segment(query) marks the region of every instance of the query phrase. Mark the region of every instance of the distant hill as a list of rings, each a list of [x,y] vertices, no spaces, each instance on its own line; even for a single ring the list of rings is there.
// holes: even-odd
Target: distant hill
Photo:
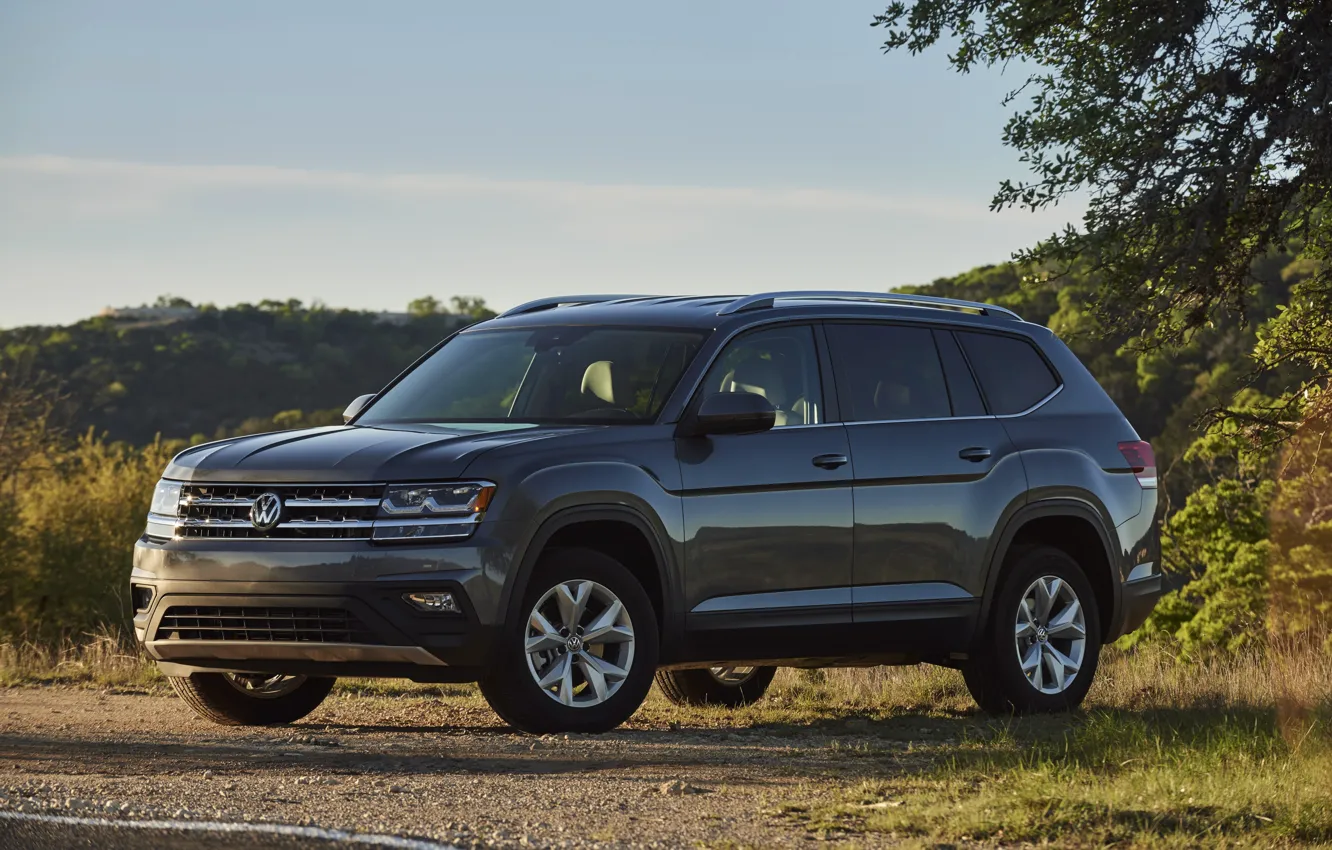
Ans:
[[[236,431],[307,424],[311,416],[290,414],[298,410],[327,420],[359,394],[375,391],[444,337],[476,320],[473,315],[428,311],[388,314],[303,306],[296,302],[266,302],[260,305],[192,308],[174,302],[153,307],[106,311],[103,315],[62,327],[23,327],[0,332],[0,356],[12,362],[28,359],[34,369],[58,376],[71,400],[75,429],[93,428],[113,439],[143,444],[160,434],[169,438],[211,437]],[[290,412],[273,425],[272,416]]]

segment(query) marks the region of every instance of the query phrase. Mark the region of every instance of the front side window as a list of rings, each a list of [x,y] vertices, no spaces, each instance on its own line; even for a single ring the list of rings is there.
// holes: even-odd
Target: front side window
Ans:
[[[788,326],[750,332],[732,341],[713,364],[704,380],[700,391],[704,396],[721,392],[750,392],[763,396],[777,408],[775,427],[818,424],[822,419],[822,401],[817,354],[810,326]]]
[[[516,422],[588,424],[637,423],[653,422],[706,337],[702,332],[653,328],[546,327],[533,329],[483,330],[460,333],[396,384],[359,419],[356,424],[479,422]]]
[[[831,353],[843,420],[857,422],[943,418],[951,416],[951,407],[942,367],[931,330],[924,327],[869,324],[830,323],[824,326]]]

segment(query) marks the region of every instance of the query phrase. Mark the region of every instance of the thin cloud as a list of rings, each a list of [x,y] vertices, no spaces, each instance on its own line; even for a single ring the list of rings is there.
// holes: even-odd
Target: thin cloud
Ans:
[[[0,184],[62,184],[61,198],[74,209],[130,212],[158,206],[177,196],[236,189],[318,191],[407,199],[489,197],[581,208],[631,207],[667,210],[759,210],[816,213],[884,213],[950,220],[974,220],[992,216],[984,201],[934,197],[905,197],[839,189],[682,186],[506,179],[454,173],[381,173],[306,169],[247,165],[184,165],[38,155],[0,157]]]

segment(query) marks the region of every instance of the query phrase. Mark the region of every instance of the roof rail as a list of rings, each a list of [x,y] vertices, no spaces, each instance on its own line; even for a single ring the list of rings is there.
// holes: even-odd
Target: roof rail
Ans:
[[[900,293],[887,293],[807,290],[762,293],[738,298],[721,309],[717,315],[726,315],[754,310],[772,308],[779,299],[837,300],[870,302],[970,312],[988,316],[996,316],[1012,320],[1022,321],[1021,317],[1010,309],[990,304],[938,297]]]
[[[656,296],[637,294],[604,294],[602,295],[564,296],[548,297],[527,302],[501,313],[497,318],[502,318],[532,313],[561,306],[568,306],[606,302],[626,299],[651,298]]]

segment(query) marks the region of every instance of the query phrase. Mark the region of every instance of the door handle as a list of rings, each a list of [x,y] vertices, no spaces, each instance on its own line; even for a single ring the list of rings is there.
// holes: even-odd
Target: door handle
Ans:
[[[959,458],[974,462],[979,462],[990,458],[992,453],[989,448],[981,447],[969,447],[958,451]]]
[[[846,455],[834,454],[826,454],[817,456],[812,459],[812,463],[816,466],[826,469],[835,469],[848,463],[849,459]]]

